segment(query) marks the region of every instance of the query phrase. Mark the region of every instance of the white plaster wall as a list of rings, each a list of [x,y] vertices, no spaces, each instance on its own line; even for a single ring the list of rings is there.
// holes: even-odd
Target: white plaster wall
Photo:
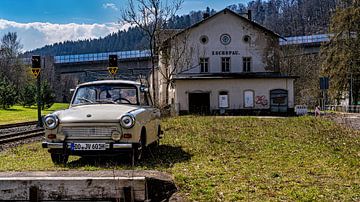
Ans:
[[[176,83],[175,102],[180,105],[180,110],[188,110],[188,93],[195,92],[210,92],[210,106],[211,110],[218,109],[218,96],[220,91],[228,91],[229,99],[229,109],[244,109],[244,90],[254,90],[254,103],[257,97],[262,96],[267,100],[267,105],[255,104],[254,109],[270,109],[270,90],[279,89],[283,89],[288,91],[288,107],[293,109],[294,105],[294,100],[293,85],[294,79],[288,79],[280,78],[278,79],[223,79],[201,80],[177,80]]]
[[[187,48],[190,53],[191,63],[190,67],[195,67],[185,73],[200,73],[200,69],[198,65],[200,57],[209,57],[209,73],[221,73],[221,57],[231,57],[231,67],[230,72],[239,73],[243,71],[243,57],[252,57],[252,72],[266,72],[265,68],[266,64],[265,57],[266,59],[266,49],[269,40],[274,39],[267,33],[251,24],[245,20],[240,18],[229,12],[225,13],[223,12],[214,17],[184,33],[180,36],[178,41],[172,43],[172,47],[184,44],[180,38],[185,36],[187,40],[186,44]],[[212,51],[239,51],[239,55],[212,55]],[[231,37],[231,43],[228,45],[223,45],[220,41],[220,36],[223,34],[229,34]],[[202,44],[200,41],[200,37],[205,34],[209,39],[208,44]],[[251,42],[247,43],[242,40],[245,35],[249,35],[251,38]]]

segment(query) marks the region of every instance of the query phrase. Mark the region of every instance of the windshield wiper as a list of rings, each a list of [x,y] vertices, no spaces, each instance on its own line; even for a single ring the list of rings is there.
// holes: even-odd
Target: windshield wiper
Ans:
[[[93,101],[82,97],[76,99],[78,99],[78,100],[87,102],[88,103],[93,103]]]
[[[117,104],[115,101],[109,100],[96,100],[96,103],[104,103]]]

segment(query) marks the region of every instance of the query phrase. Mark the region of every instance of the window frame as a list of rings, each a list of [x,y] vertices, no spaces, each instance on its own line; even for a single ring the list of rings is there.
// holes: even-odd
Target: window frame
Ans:
[[[231,57],[221,57],[221,72],[226,73],[231,71]]]
[[[251,72],[252,70],[251,65],[252,61],[252,57],[243,57],[243,72]]]
[[[199,60],[200,69],[200,73],[208,73],[209,71],[209,57],[200,57]]]

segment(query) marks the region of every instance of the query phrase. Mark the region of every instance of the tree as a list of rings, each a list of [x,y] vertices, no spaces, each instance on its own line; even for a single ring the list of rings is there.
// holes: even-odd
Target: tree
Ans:
[[[1,105],[2,109],[6,109],[12,106],[16,103],[17,99],[17,95],[15,87],[6,77],[2,77],[0,81],[0,107]]]
[[[360,100],[360,45],[360,1],[356,0],[353,1],[351,6],[338,8],[331,20],[330,31],[333,35],[329,43],[322,48],[322,73],[330,78],[330,96],[334,99],[338,100],[342,98],[345,92],[349,92],[349,104],[357,104]]]
[[[157,55],[158,47],[162,42],[160,36],[159,36],[161,32],[166,26],[171,17],[175,16],[176,13],[180,8],[184,0],[173,0],[169,5],[168,1],[160,0],[128,0],[128,4],[127,8],[123,10],[121,18],[123,22],[132,25],[139,27],[145,35],[148,41],[148,46],[150,50],[150,54],[152,67],[151,69],[152,73],[152,83],[153,99],[156,105],[157,104],[156,91],[156,87],[155,68],[158,60],[154,57]]]
[[[36,86],[34,82],[28,82],[28,84],[23,88],[20,99],[21,104],[25,107],[29,107],[35,104],[36,102]]]
[[[41,84],[41,101],[42,105],[41,107],[43,111],[45,108],[49,108],[54,104],[55,100],[55,94],[53,90],[51,88],[48,82],[47,81],[43,81]]]
[[[2,37],[0,43],[0,76],[4,76],[5,77],[11,81],[11,83],[15,85],[15,89],[19,92],[22,87],[23,87],[25,82],[23,81],[26,79],[26,75],[25,66],[24,66],[19,58],[19,56],[21,52],[22,46],[17,36],[16,32],[9,32]]]

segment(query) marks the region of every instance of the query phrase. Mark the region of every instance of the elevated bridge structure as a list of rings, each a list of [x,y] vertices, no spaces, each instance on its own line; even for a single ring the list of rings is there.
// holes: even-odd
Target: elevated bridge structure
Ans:
[[[118,59],[119,69],[115,79],[121,79],[137,80],[140,78],[145,78],[151,73],[151,61],[150,50],[133,50],[131,51],[108,52],[84,54],[60,55],[46,57],[46,62],[44,71],[50,71],[54,78],[52,81],[59,85],[55,85],[57,95],[57,101],[69,101],[70,97],[69,88],[74,88],[76,84],[90,81],[108,79],[113,79],[115,78],[109,75],[107,68],[109,55],[117,55]],[[319,54],[321,44],[329,41],[332,34],[318,34],[320,35],[300,36],[286,37],[279,42],[281,47],[286,47],[297,46],[301,48],[301,52],[298,54]],[[31,58],[24,58],[24,63],[31,64]]]
[[[317,35],[299,36],[285,37],[284,39],[280,39],[280,46],[282,47],[286,47],[297,46],[302,49],[301,50],[302,52],[298,54],[318,54],[320,51],[320,46],[324,43],[329,42],[332,35],[333,34],[319,34]]]

